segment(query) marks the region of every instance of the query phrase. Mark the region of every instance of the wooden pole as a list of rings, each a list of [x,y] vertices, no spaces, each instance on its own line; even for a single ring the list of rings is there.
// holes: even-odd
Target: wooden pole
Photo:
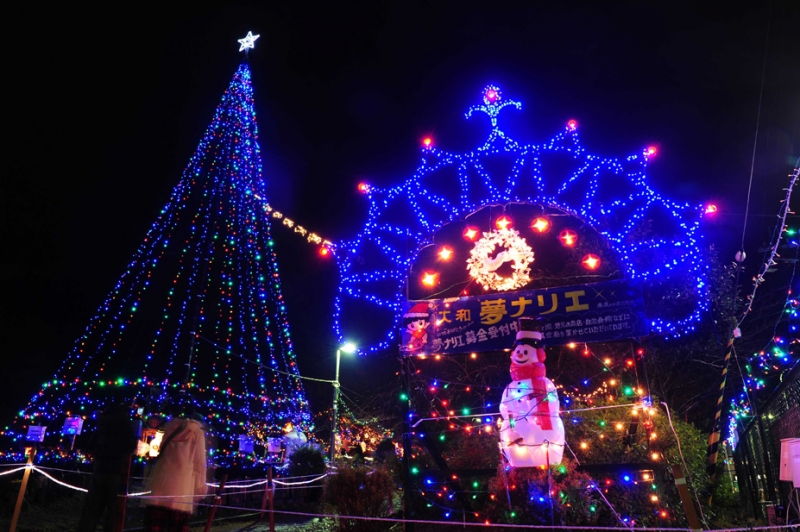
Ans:
[[[268,481],[265,485],[264,493],[262,498],[261,511],[259,518],[259,520],[263,520],[266,512],[266,508],[268,500],[270,490],[270,486],[269,477],[271,477],[272,469],[271,463],[269,466]]]
[[[228,474],[226,472],[223,477],[219,487],[215,495],[213,505],[210,510],[207,522],[204,529],[204,532],[210,532],[217,507],[221,500],[221,494],[224,489]]]
[[[274,504],[273,472],[271,464],[270,464],[268,475],[269,502],[270,513],[269,518],[269,528],[270,532],[275,532]]]
[[[702,526],[698,518],[687,482],[682,469],[679,465],[673,465],[672,468],[675,481],[684,509],[687,520],[690,527],[693,531],[698,531],[702,530]]]
[[[127,489],[131,466],[131,455],[127,455],[126,459],[121,467],[120,474],[120,479],[118,487],[116,507],[115,509],[114,518],[113,532],[123,532],[126,512],[127,494]]]
[[[15,532],[17,525],[19,516],[24,498],[24,496],[32,467],[33,457],[35,453],[35,448],[30,447],[25,449],[28,456],[27,466],[25,471],[15,507],[10,527],[10,532]]]

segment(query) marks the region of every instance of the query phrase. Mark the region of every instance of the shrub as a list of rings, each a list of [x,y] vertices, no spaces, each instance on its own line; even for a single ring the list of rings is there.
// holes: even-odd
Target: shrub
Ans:
[[[337,474],[328,477],[326,486],[327,502],[333,506],[339,515],[363,516],[368,517],[389,517],[389,501],[392,494],[393,484],[389,473],[379,469],[374,470],[363,468],[341,468]],[[339,519],[339,530],[350,532],[368,532],[386,530],[388,527],[386,522],[351,519]]]
[[[318,446],[311,444],[304,444],[296,448],[289,457],[289,461],[288,472],[290,476],[320,475],[326,471],[325,456],[323,452]]]

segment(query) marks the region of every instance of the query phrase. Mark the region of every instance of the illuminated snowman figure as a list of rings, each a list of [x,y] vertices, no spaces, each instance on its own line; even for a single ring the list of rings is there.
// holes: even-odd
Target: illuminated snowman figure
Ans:
[[[564,426],[559,415],[559,404],[555,386],[546,376],[544,361],[546,356],[541,334],[534,319],[521,317],[511,360],[510,370],[512,381],[504,390],[500,407],[500,412],[503,418],[500,430],[501,449],[512,467],[536,467],[561,463],[565,442]]]

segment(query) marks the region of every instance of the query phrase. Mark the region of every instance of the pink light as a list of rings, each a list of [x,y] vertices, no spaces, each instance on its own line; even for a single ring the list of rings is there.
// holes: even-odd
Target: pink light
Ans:
[[[461,235],[466,239],[470,241],[474,241],[477,236],[478,236],[480,232],[479,231],[476,227],[472,226],[468,226]]]
[[[712,204],[708,204],[705,209],[705,214],[712,214],[716,213],[718,209],[716,205]]]
[[[487,99],[494,101],[497,97],[497,94],[495,90],[488,90],[486,94]]]
[[[370,186],[366,183],[359,183],[357,188],[359,192],[364,193],[365,193],[369,192],[370,188]]]
[[[652,146],[651,146],[647,148],[646,154],[649,156],[655,156],[657,152],[657,151],[656,147]]]
[[[574,120],[569,120],[567,124],[568,128],[572,130],[576,129],[578,124],[576,120],[572,119]]]

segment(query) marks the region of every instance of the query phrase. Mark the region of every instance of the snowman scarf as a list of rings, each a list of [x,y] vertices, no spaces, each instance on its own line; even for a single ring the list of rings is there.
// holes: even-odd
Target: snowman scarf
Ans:
[[[539,425],[545,430],[552,430],[552,425],[551,416],[547,399],[547,389],[545,379],[545,366],[541,363],[516,364],[512,361],[510,371],[512,380],[517,381],[531,379],[533,389],[531,396],[537,399],[536,411],[533,415]]]

